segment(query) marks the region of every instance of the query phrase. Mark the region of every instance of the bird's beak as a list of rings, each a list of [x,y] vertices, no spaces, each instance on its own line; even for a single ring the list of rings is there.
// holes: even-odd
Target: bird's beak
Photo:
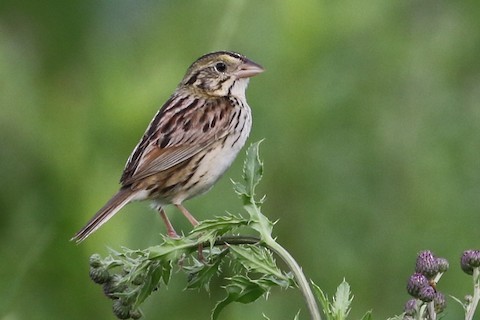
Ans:
[[[252,77],[256,75],[265,71],[263,67],[253,61],[247,60],[241,64],[238,69],[234,74],[237,78],[247,78]]]

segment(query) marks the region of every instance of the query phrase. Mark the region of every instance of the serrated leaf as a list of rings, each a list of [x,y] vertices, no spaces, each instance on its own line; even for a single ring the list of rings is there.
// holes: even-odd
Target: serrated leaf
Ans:
[[[217,319],[221,311],[228,305],[233,302],[239,302],[244,304],[249,303],[255,301],[269,290],[260,284],[252,280],[245,276],[238,275],[229,279],[230,283],[225,286],[227,293],[227,297],[216,305],[212,313],[212,319]]]
[[[338,320],[346,319],[350,311],[350,306],[353,299],[351,295],[350,287],[348,283],[344,279],[341,284],[337,288],[336,294],[333,299],[332,307],[332,311],[336,316]]]
[[[160,280],[163,280],[165,284],[168,284],[171,272],[171,264],[163,264],[159,262],[151,263],[148,267],[147,272],[139,293],[135,302],[135,308],[137,308],[153,291],[157,290],[160,284]]]
[[[235,216],[229,213],[229,215],[201,221],[199,225],[195,226],[191,233],[200,233],[204,232],[213,231],[215,238],[224,234],[242,226],[246,226],[248,224],[248,220],[241,217]]]
[[[209,292],[209,285],[213,276],[217,275],[220,271],[220,266],[227,251],[225,250],[219,255],[215,259],[214,263],[210,264],[200,263],[201,262],[196,263],[194,267],[190,267],[189,276],[187,287],[189,289],[198,289],[202,288]],[[184,268],[188,270],[189,268]]]
[[[231,180],[231,181],[233,184],[235,193],[240,196],[245,196],[247,195],[247,191],[246,187],[243,183],[234,181],[235,180]]]
[[[240,263],[249,271],[257,272],[266,275],[272,275],[278,278],[283,280],[288,281],[288,279],[284,273],[277,267],[272,255],[268,250],[262,247],[257,246],[253,245],[246,245],[244,246],[229,246],[229,248],[235,258],[236,261]]]
[[[171,278],[172,268],[172,261],[167,261],[169,262],[165,262],[162,264],[161,277],[165,285],[169,285],[168,284]]]
[[[261,140],[252,144],[248,149],[246,155],[246,159],[244,164],[243,173],[243,177],[245,181],[245,194],[251,198],[255,195],[255,188],[260,181],[263,175],[263,164],[259,156],[259,146],[263,140]]]
[[[190,252],[198,243],[188,238],[183,237],[178,239],[166,238],[165,237],[164,242],[160,245],[151,247],[147,249],[148,255],[147,259],[158,259],[166,261],[175,261],[179,259],[182,255]]]

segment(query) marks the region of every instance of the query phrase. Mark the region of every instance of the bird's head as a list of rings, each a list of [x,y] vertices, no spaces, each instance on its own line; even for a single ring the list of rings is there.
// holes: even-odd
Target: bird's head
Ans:
[[[263,67],[256,63],[237,53],[222,51],[207,54],[201,57],[190,66],[180,85],[180,87],[192,90],[197,93],[212,96],[225,96],[229,95],[238,96],[244,96],[246,87],[247,87],[249,78],[258,74],[264,71]]]

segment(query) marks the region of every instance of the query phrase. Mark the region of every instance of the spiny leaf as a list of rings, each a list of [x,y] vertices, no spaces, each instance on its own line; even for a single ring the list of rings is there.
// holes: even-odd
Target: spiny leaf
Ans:
[[[198,289],[202,288],[209,292],[209,287],[212,277],[216,275],[221,271],[220,266],[224,260],[223,259],[226,254],[229,250],[223,250],[220,254],[215,256],[213,263],[208,264],[195,260],[194,265],[192,266],[184,267],[184,270],[188,272],[189,276],[187,288],[190,289]]]
[[[263,274],[269,274],[273,275],[278,278],[284,280],[288,282],[288,278],[276,265],[271,253],[265,248],[253,245],[247,245],[243,246],[229,246],[230,250],[235,258],[235,260],[242,264],[250,273],[250,271],[257,272]]]
[[[146,250],[148,253],[148,259],[161,259],[167,261],[174,261],[179,259],[182,255],[190,252],[196,250],[195,247],[199,243],[197,242],[185,237],[174,239],[165,237],[164,242],[160,245],[151,247]]]
[[[226,215],[228,216],[217,217],[214,219],[204,220],[192,230],[191,234],[196,234],[209,231],[214,231],[215,238],[242,226],[246,226],[248,223],[247,219],[230,214]]]
[[[137,308],[153,291],[157,289],[160,283],[160,279],[163,279],[165,283],[167,283],[170,275],[171,265],[165,265],[159,262],[154,262],[156,263],[151,263],[149,267],[143,284],[140,290],[141,290],[135,302],[135,308]],[[168,275],[168,279],[164,278],[164,272]]]
[[[259,283],[245,276],[238,275],[231,278],[229,278],[230,282],[225,288],[227,292],[226,298],[218,303],[215,307],[212,313],[212,319],[217,319],[221,311],[228,305],[233,302],[250,303],[256,300],[268,291],[270,287],[266,287]]]
[[[351,295],[350,287],[348,283],[344,279],[341,284],[337,288],[337,290],[334,298],[333,299],[333,305],[332,303],[333,312],[336,316],[338,320],[346,319],[350,311],[350,306],[353,299]]]
[[[247,151],[247,155],[243,171],[244,173],[244,177],[246,184],[248,194],[253,197],[255,193],[255,188],[260,181],[263,175],[263,163],[260,159],[259,152],[259,146],[263,140],[254,143],[249,147]]]

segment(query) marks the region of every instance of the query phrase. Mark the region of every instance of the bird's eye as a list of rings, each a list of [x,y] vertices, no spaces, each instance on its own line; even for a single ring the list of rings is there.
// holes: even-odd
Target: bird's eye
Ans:
[[[215,69],[219,72],[225,72],[227,68],[226,64],[222,62],[219,62],[215,64]]]

